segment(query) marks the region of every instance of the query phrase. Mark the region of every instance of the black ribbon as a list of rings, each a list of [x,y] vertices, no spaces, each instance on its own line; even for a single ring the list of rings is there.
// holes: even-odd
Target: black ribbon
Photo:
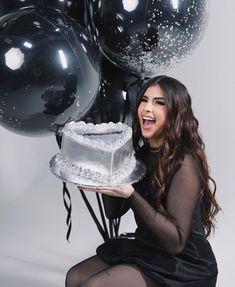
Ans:
[[[72,206],[70,194],[68,190],[65,182],[63,182],[63,197],[64,205],[67,211],[66,223],[68,227],[67,233],[66,236],[67,241],[70,242],[69,239],[71,231],[72,225],[72,217],[71,219]]]
[[[98,204],[101,217],[103,225],[104,230],[107,235],[108,235],[108,231],[105,218],[104,213],[103,207],[101,202],[100,195],[100,194],[96,192],[96,196]]]
[[[87,207],[97,227],[99,231],[105,242],[109,240],[109,235],[106,228],[106,231],[104,226],[104,228],[103,228],[96,216],[94,211],[85,194],[84,191],[80,189],[80,192]]]

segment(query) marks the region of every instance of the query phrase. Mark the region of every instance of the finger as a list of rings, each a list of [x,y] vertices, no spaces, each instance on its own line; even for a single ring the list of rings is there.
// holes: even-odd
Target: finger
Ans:
[[[103,194],[105,194],[111,196],[120,197],[120,194],[118,193],[119,192],[113,189],[102,189],[97,191]]]
[[[78,188],[84,191],[91,191],[96,192],[98,190],[95,188]]]

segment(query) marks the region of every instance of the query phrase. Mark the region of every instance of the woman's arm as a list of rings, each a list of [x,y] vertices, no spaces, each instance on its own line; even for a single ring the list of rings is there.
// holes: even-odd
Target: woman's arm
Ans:
[[[111,219],[119,217],[127,211],[129,206],[140,217],[147,227],[152,233],[171,254],[176,254],[181,252],[185,246],[189,234],[191,229],[192,217],[195,206],[199,198],[200,192],[200,179],[196,164],[194,160],[190,155],[186,155],[181,167],[174,176],[171,182],[167,197],[167,210],[175,218],[175,223],[168,219],[154,208],[153,206],[134,190],[133,186],[129,184],[125,184],[109,187],[103,190],[95,190],[103,194],[104,202],[106,206],[106,216]]]
[[[134,212],[138,214],[146,225],[148,229],[152,232],[153,236],[156,236],[171,254],[176,254],[181,252],[186,244],[187,238],[190,232],[193,212],[200,193],[200,181],[195,162],[191,156],[187,154],[181,167],[174,176],[171,183],[167,197],[167,211],[174,217],[176,224],[174,224],[168,219],[154,208],[140,195],[135,190],[128,199],[130,206]]]

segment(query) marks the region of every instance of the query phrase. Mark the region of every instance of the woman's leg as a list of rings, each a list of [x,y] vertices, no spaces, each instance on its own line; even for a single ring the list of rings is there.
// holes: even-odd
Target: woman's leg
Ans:
[[[140,287],[161,287],[161,285],[157,283],[148,277],[139,269],[135,265],[127,264],[120,264],[105,269],[93,275],[86,280],[81,286],[84,287]]]
[[[81,284],[93,275],[109,267],[111,265],[109,265],[103,261],[97,256],[93,256],[72,267],[67,273],[65,282],[65,286],[68,287],[79,287],[83,285]]]

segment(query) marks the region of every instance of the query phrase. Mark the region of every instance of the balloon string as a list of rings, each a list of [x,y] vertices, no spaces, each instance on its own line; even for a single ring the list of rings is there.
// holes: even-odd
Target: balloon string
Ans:
[[[105,219],[103,207],[101,202],[99,193],[96,192],[96,196],[98,204],[101,217],[103,224],[104,229],[106,234],[108,234],[108,231]]]
[[[89,0],[85,0],[84,3],[85,4],[84,7],[85,12],[86,16],[86,23],[88,30],[90,30],[91,35],[97,46],[99,46],[99,43],[97,39],[97,35],[96,35],[92,19],[92,15],[90,13],[91,9],[91,5],[92,5]]]
[[[113,239],[114,235],[113,234],[113,230],[114,226],[113,221],[112,219],[109,219],[109,224],[110,238]]]
[[[140,79],[138,80],[137,89],[137,93],[139,94],[143,86],[144,80],[145,79]]]
[[[92,217],[95,222],[98,229],[105,242],[109,240],[109,237],[107,232],[105,232],[105,231],[102,227],[95,214],[92,207],[89,202],[83,190],[80,189],[80,192],[87,207]]]
[[[66,186],[66,184],[67,183],[63,182],[63,197],[64,205],[67,211],[67,214],[66,223],[68,227],[67,233],[66,236],[67,241],[70,242],[69,239],[72,227],[72,220],[71,218],[72,206],[70,194]]]
[[[62,135],[57,132],[55,135],[56,137],[56,141],[60,149],[61,149]]]
[[[68,227],[67,233],[66,234],[66,238],[68,242],[70,242],[69,239],[72,227],[72,220],[71,216],[72,210],[72,205],[71,198],[68,188],[67,190],[66,182],[63,181],[63,199],[64,205],[67,211],[66,223]],[[60,149],[61,147],[62,135],[57,132],[56,135],[55,133],[57,143]]]
[[[121,223],[121,217],[118,217],[120,218],[114,219],[114,226],[115,236],[118,237],[119,233],[120,221]]]

